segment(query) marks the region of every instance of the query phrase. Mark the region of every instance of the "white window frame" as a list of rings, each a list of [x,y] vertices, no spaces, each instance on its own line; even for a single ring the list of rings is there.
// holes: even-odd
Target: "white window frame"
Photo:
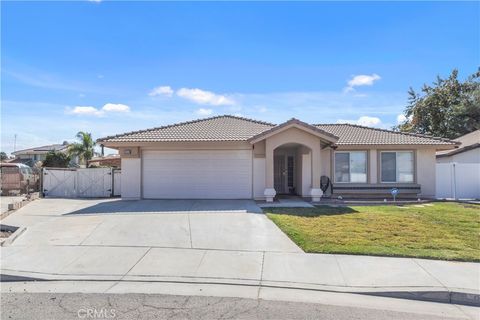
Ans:
[[[378,160],[380,183],[388,184],[389,183],[399,183],[412,184],[416,182],[416,155],[414,150],[382,150],[384,151],[380,151],[380,156]],[[412,181],[408,182],[399,182],[398,179],[398,165],[397,167],[398,160],[397,162],[399,152],[404,152],[402,153],[408,152],[412,154],[412,174],[413,178]],[[383,172],[382,167],[382,154],[385,153],[395,153],[396,155],[395,179],[395,181],[383,181],[383,175],[382,177]]]
[[[335,151],[333,157],[333,183],[338,184],[367,184],[369,180],[369,156],[368,151],[364,150],[338,150],[340,151]],[[336,179],[336,157],[335,155],[339,153],[351,153],[354,152],[361,152],[365,154],[365,172],[366,178],[364,182],[350,182],[352,181],[346,182],[337,182]],[[349,163],[349,176],[351,180],[351,167]]]

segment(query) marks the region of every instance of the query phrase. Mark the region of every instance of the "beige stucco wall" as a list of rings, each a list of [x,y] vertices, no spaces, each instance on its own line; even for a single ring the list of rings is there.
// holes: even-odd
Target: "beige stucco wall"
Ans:
[[[310,196],[309,192],[312,187],[312,165],[311,154],[309,150],[307,148],[303,147],[300,153],[301,155],[302,168],[301,175],[301,186],[300,195],[304,197],[308,197]]]
[[[259,158],[265,158],[265,140],[261,140],[263,141],[258,142],[253,145],[253,151],[254,157]]]
[[[266,161],[266,183],[265,181],[266,188],[273,188],[274,176],[273,159],[274,151],[276,148],[289,143],[296,144],[300,144],[307,147],[311,150],[312,163],[321,163],[320,154],[320,139],[313,135],[297,128],[289,128],[265,139],[266,143],[265,147]],[[312,188],[319,188],[320,180],[320,166],[313,166],[310,181]],[[304,194],[306,190],[302,190]]]
[[[369,149],[368,152],[368,182],[371,183],[378,183],[379,179],[378,174],[379,170],[377,169],[379,164],[379,156],[377,150],[378,149]]]
[[[432,148],[421,148],[416,150],[416,177],[417,183],[421,185],[421,197],[434,198],[435,196],[435,185],[436,156],[436,150]]]
[[[253,193],[254,199],[260,200],[264,200],[265,180],[265,158],[254,158],[253,161]]]
[[[119,148],[119,154],[121,157],[122,158],[139,158],[140,156],[140,152],[139,147],[132,146],[130,147],[123,147]]]
[[[321,150],[321,161],[320,165],[321,169],[321,176],[325,175],[326,176],[331,177],[331,168],[332,154],[333,150],[329,147],[328,147]]]
[[[319,188],[320,176],[325,175],[333,179],[332,168],[333,150],[328,147],[321,150],[320,138],[297,128],[289,128],[252,145],[247,142],[193,142],[143,143],[139,146],[118,146],[122,161],[122,180],[129,182],[122,184],[122,199],[137,199],[141,197],[141,150],[220,150],[230,150],[247,149],[252,150],[252,169],[253,183],[252,187],[255,198],[262,198],[262,191],[266,188],[273,188],[273,151],[278,147],[288,143],[299,144],[307,147],[297,147],[297,170],[296,180],[298,193],[308,198],[311,188]],[[350,146],[340,146],[336,150],[368,150],[368,183],[374,184],[379,182],[378,171],[378,159],[380,150],[415,150],[415,165],[416,183],[421,184],[423,197],[431,197],[435,196],[435,151],[434,147],[414,146]],[[476,149],[473,157],[480,158],[480,149]],[[130,148],[131,152],[128,156],[123,151]],[[466,156],[471,156],[466,152]]]
[[[121,162],[122,169],[121,178],[123,183],[121,185],[121,195],[122,199],[129,200],[137,200],[141,198],[141,159],[137,157],[138,158],[126,158],[122,157]]]

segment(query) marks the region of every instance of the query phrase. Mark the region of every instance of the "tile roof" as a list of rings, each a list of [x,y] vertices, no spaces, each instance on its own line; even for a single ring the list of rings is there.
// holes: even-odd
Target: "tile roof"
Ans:
[[[457,149],[451,150],[445,150],[437,151],[436,155],[438,159],[444,156],[450,156],[456,154],[474,149],[478,147],[480,147],[480,130],[476,130],[474,131],[459,137],[453,140],[458,142],[461,143]]]
[[[131,132],[119,135],[98,139],[99,142],[128,142],[133,141],[138,142],[167,141],[245,141],[249,138],[271,128],[276,125],[269,123],[240,117],[225,115],[185,122],[144,130]]]
[[[277,127],[282,126],[284,124],[277,125],[270,123],[239,117],[228,115],[219,116],[174,124],[145,130],[131,132],[103,138],[96,140],[100,143],[105,142],[164,142],[187,141],[246,141],[271,129]],[[397,132],[349,124],[316,124],[315,127],[333,137],[338,137],[337,145],[398,145],[403,144],[426,145],[453,145],[457,143],[451,140],[423,135]]]
[[[283,123],[275,126],[274,126],[269,129],[251,137],[248,141],[251,142],[257,140],[266,136],[274,132],[290,125],[297,125],[302,127],[306,129],[310,129],[311,131],[316,132],[322,135],[331,142],[335,142],[340,138],[328,132],[317,127],[301,121],[297,119],[293,118]]]
[[[451,150],[447,150],[447,152],[441,152],[443,153],[437,152],[436,157],[436,158],[440,158],[452,156],[457,154],[480,148],[480,143],[476,143],[471,145],[470,145],[456,149]]]
[[[22,154],[28,154],[47,153],[52,150],[57,151],[61,151],[67,149],[69,146],[69,144],[51,144],[53,145],[49,145],[43,146],[30,148],[28,149],[18,150],[14,152],[12,152],[13,155]]]
[[[357,125],[349,124],[318,124],[314,126],[340,137],[336,144],[339,145],[401,145],[405,144],[420,145],[453,145],[457,144],[456,142],[448,139],[440,138],[426,135],[400,132]]]

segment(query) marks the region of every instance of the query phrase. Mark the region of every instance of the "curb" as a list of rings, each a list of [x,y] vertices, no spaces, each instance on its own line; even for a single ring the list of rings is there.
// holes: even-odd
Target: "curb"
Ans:
[[[393,292],[348,292],[353,293],[367,295],[384,297],[404,299],[410,300],[425,301],[443,303],[456,304],[463,305],[480,307],[480,294],[452,291],[397,291]]]
[[[0,240],[0,246],[3,247],[11,245],[15,239],[16,240],[25,230],[26,232],[26,227],[16,227],[5,225],[1,225],[2,229],[10,230],[14,231],[9,237],[4,239]]]
[[[73,277],[68,278],[57,275],[40,274],[32,276],[25,272],[13,272],[13,274],[0,274],[0,282],[31,282],[40,281],[49,282],[64,281],[68,282],[75,281],[85,281],[112,282],[119,283],[123,282],[142,283],[150,283],[193,284],[216,285],[229,285],[251,287],[300,290],[311,291],[354,294],[411,300],[432,302],[480,307],[480,293],[467,292],[444,290],[446,291],[434,290],[414,290],[396,291],[381,291],[374,287],[370,292],[367,288],[361,288],[364,290],[352,290],[352,287],[347,287],[343,289],[338,289],[325,287],[319,288],[298,285],[292,286],[287,286],[279,284],[265,284],[252,282],[250,283],[232,282],[227,279],[221,279],[223,281],[218,281],[219,279],[202,279],[180,280],[178,279],[164,280],[155,279],[143,280],[134,279],[130,280],[96,277],[96,279],[88,278],[88,275],[80,277]]]
[[[40,196],[39,192],[35,192],[28,195],[27,198],[23,199],[23,200],[8,204],[8,210],[0,214],[0,220],[2,220],[17,210],[23,207],[32,201],[33,201],[40,198]]]

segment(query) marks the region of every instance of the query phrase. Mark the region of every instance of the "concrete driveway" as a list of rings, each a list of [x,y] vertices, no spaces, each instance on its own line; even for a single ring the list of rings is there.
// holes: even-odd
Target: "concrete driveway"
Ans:
[[[248,289],[257,286],[283,287],[344,292],[352,292],[424,299],[441,302],[472,303],[479,304],[479,264],[406,258],[396,258],[304,253],[262,213],[253,201],[174,201],[146,200],[142,201],[41,199],[33,202],[8,216],[2,223],[27,227],[26,231],[10,245],[1,249],[1,275],[9,277],[27,277],[54,280],[99,280],[116,282],[114,289],[133,283],[127,290],[145,290],[138,282],[162,286],[166,283],[243,284]]]
[[[28,226],[27,231],[14,242],[14,246],[49,245],[149,247],[228,250],[245,251],[300,252],[299,248],[264,215],[254,201],[242,200],[151,200],[132,201],[110,200],[43,199],[34,202],[2,222],[6,224]]]

